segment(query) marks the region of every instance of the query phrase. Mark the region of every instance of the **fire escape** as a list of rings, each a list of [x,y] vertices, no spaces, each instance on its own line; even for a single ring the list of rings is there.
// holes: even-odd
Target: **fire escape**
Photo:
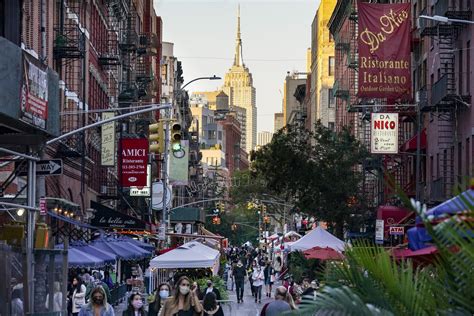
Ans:
[[[77,111],[84,108],[85,90],[85,77],[84,73],[85,61],[85,35],[81,28],[81,24],[82,19],[81,12],[80,1],[60,1],[59,9],[60,13],[57,21],[54,27],[55,32],[53,54],[56,66],[63,82],[64,96],[62,103],[61,111],[65,112],[72,111]],[[85,149],[83,145],[83,135],[77,134],[63,141],[58,150],[62,156],[71,157],[80,157],[85,155]],[[85,116],[77,114],[73,115],[64,115],[61,119],[61,132],[64,133],[78,128],[85,124]]]
[[[438,44],[438,49],[439,69],[437,81],[432,84],[427,102],[423,100],[424,105],[421,111],[430,112],[436,118],[437,122],[439,157],[439,165],[437,178],[432,177],[430,184],[430,195],[432,203],[442,201],[452,195],[452,189],[454,185],[454,144],[457,140],[457,118],[460,110],[471,102],[471,96],[462,94],[465,91],[458,91],[456,87],[457,80],[457,76],[455,69],[455,41],[459,33],[463,29],[463,24],[456,23],[446,24],[420,19],[420,35],[432,37]],[[435,5],[433,15],[445,16],[452,19],[467,20],[471,20],[471,9],[462,6],[459,1],[445,1],[438,1]],[[459,70],[457,75],[461,75],[461,70]]]
[[[106,18],[106,23],[107,31],[98,51],[98,62],[102,71],[106,74],[107,80],[107,93],[109,101],[108,107],[113,108],[118,107],[118,99],[121,64],[119,45],[119,39],[122,21],[124,21],[129,9],[126,1],[122,0],[109,0],[104,4],[103,13]],[[117,189],[118,185],[117,166],[110,167],[104,166],[96,166],[94,176],[99,178],[98,183],[100,184],[98,197],[104,200],[118,199],[119,197]]]

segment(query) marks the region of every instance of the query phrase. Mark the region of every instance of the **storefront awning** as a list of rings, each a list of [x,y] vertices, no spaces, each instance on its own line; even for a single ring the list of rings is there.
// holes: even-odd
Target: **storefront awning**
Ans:
[[[401,150],[403,152],[412,152],[416,151],[417,147],[417,134],[415,134],[415,135],[402,145]],[[426,129],[423,129],[420,136],[420,149],[422,150],[426,149],[427,141]]]

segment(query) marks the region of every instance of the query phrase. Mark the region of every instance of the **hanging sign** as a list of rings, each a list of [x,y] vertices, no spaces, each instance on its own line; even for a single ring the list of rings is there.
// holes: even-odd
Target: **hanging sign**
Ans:
[[[34,58],[25,53],[23,56],[23,80],[21,90],[20,119],[46,131],[47,126],[48,108],[48,83],[47,68]]]
[[[91,208],[95,209],[96,211],[93,218],[91,219],[90,224],[93,226],[101,228],[109,228],[111,229],[116,228],[138,230],[146,230],[146,223],[139,219],[120,212],[118,212],[112,209],[94,201],[91,201]]]
[[[121,173],[121,183],[123,187],[145,187],[147,184],[147,174],[148,152],[149,143],[146,138],[142,138],[138,139],[121,139],[120,167]]]
[[[101,166],[115,166],[115,122],[111,122],[101,125]],[[114,112],[104,112],[102,115],[102,120],[106,120],[115,116]]]
[[[358,63],[358,98],[386,98],[393,101],[398,100],[411,100],[411,35],[410,2],[398,4],[389,4],[367,3],[359,1],[358,6],[358,52],[359,56]]]
[[[130,187],[130,196],[143,196],[148,197],[150,196],[151,170],[151,164],[148,164],[147,169],[147,185],[144,187],[138,187],[134,186]]]
[[[390,228],[389,226],[389,234],[392,235],[404,235],[404,227],[391,226]]]
[[[398,113],[371,113],[371,153],[376,154],[398,154],[398,128],[399,124],[398,117]]]
[[[375,233],[375,237],[376,243],[383,243],[384,239],[384,220],[376,220]]]

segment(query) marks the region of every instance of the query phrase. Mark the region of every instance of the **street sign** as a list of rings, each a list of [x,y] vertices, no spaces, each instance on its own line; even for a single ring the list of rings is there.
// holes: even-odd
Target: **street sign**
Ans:
[[[376,243],[383,243],[384,239],[384,221],[382,220],[376,220],[375,237]]]
[[[40,198],[40,204],[39,202],[40,208],[40,215],[46,215],[47,213],[47,202],[45,198]]]
[[[389,227],[389,234],[392,235],[404,235],[404,227],[400,227],[392,226],[393,227]]]
[[[159,228],[158,237],[159,240],[166,240],[166,228],[165,224],[161,224]]]
[[[155,210],[159,210],[163,209],[163,194],[164,196],[163,183],[160,181],[152,183],[152,209]],[[169,207],[171,203],[172,197],[172,189],[171,184],[167,186],[166,206]]]
[[[36,176],[42,175],[46,176],[57,175],[61,175],[63,172],[63,163],[62,159],[53,159],[49,160],[41,160],[36,163]],[[28,176],[28,164],[21,164],[20,168],[20,162],[16,162],[15,165],[19,176]]]

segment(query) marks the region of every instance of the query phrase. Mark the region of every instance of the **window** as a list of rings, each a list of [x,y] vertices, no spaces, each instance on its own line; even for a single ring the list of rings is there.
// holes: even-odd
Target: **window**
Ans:
[[[218,134],[218,140],[222,140],[223,135],[222,131],[219,131]]]
[[[335,123],[333,122],[328,122],[328,129],[332,131],[335,131]]]
[[[335,97],[334,99],[333,89],[331,88],[329,89],[328,90],[328,106],[329,108],[333,108],[335,103]]]
[[[333,56],[330,56],[328,61],[329,71],[329,76],[333,76],[335,72],[335,61]]]

